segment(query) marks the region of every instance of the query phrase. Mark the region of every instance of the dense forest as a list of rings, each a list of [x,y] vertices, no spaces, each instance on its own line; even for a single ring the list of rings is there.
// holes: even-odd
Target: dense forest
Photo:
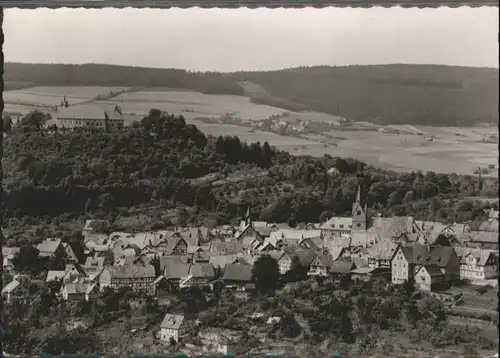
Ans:
[[[35,124],[30,128],[29,123],[22,128],[13,127],[4,141],[4,160],[5,214],[7,218],[36,218],[77,217],[94,213],[101,215],[113,214],[121,207],[138,207],[145,204],[158,206],[160,211],[180,207],[196,208],[197,215],[186,219],[194,223],[201,217],[213,216],[219,224],[239,219],[250,206],[253,217],[276,222],[318,222],[330,215],[349,215],[358,185],[361,185],[373,214],[392,215],[413,215],[417,219],[456,222],[480,220],[484,214],[485,205],[465,198],[476,196],[496,196],[498,191],[498,179],[427,172],[398,173],[374,168],[356,160],[327,156],[317,158],[293,155],[273,149],[267,142],[246,144],[235,137],[207,137],[193,125],[186,124],[183,117],[152,110],[140,123],[119,133],[45,131]],[[337,175],[328,175],[328,169],[337,168]]]
[[[471,126],[481,123],[498,124],[498,69],[424,65],[388,65],[332,67],[308,67],[265,72],[214,73],[198,73],[172,69],[160,69],[91,64],[81,65],[5,63],[4,78],[9,88],[14,89],[22,84],[47,85],[86,85],[184,88],[208,94],[221,94],[242,95],[246,92],[240,84],[245,81],[257,84],[266,90],[265,94],[250,94],[251,99],[256,103],[279,106],[294,111],[314,110],[344,117],[353,121],[370,121],[382,124],[403,124],[449,126]]]
[[[494,69],[420,65],[387,65],[381,66],[315,67],[268,72],[250,72],[237,75],[243,80],[254,82],[266,88],[271,95],[299,103],[317,111],[338,115],[354,121],[369,121],[384,124],[411,124],[445,126],[471,126],[481,122],[488,123],[498,123],[498,70]]]
[[[4,80],[12,86],[17,82],[30,83],[40,86],[95,86],[140,87],[166,87],[192,90],[207,94],[226,94],[243,95],[243,88],[230,77],[215,72],[207,73],[197,73],[176,69],[163,69],[117,66],[113,65],[88,64],[82,65],[50,64],[35,64],[5,63],[4,68]]]

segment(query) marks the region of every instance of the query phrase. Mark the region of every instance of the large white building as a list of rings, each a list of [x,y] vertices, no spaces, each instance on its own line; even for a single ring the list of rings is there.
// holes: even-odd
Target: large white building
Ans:
[[[124,126],[124,117],[119,108],[108,109],[92,104],[84,104],[66,107],[58,107],[56,114],[58,127],[71,129],[80,128],[103,130],[116,131],[122,129]]]

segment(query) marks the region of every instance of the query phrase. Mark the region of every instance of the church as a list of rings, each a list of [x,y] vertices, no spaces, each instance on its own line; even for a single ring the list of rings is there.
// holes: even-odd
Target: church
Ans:
[[[319,229],[326,234],[333,236],[343,236],[347,237],[357,232],[365,232],[368,228],[368,221],[369,221],[367,209],[367,203],[361,191],[361,187],[359,185],[355,202],[352,205],[351,217],[334,217],[330,218],[319,226]]]

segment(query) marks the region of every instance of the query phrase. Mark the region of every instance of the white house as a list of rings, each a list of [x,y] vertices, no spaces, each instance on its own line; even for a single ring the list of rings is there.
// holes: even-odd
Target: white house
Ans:
[[[425,291],[431,291],[436,288],[443,284],[445,280],[443,272],[441,272],[440,268],[436,265],[425,265],[420,267],[420,268],[415,275],[415,284],[416,288]]]
[[[13,280],[5,286],[2,290],[2,299],[8,303],[14,302],[12,301],[19,299],[23,299],[29,296],[29,288],[32,279],[30,275],[24,275],[18,274],[20,275],[15,275]]]
[[[20,248],[18,247],[2,247],[3,263],[3,267],[4,271],[9,271],[13,269],[14,268],[13,264],[13,260],[16,254],[20,253]]]
[[[342,236],[350,236],[352,229],[352,217],[332,217],[318,227],[320,230],[326,232],[331,233],[335,235]]]
[[[84,301],[90,301],[98,297],[99,293],[96,285],[92,283],[69,283],[64,285],[61,289],[61,294],[64,300],[71,300],[78,301],[76,300]]]
[[[181,340],[183,336],[189,332],[189,326],[184,316],[180,315],[166,314],[161,324],[160,329],[160,339],[164,341],[169,341],[173,338],[176,342]]]
[[[471,251],[462,256],[460,264],[460,279],[477,280],[492,279],[498,277],[498,258],[493,250],[471,250]]]

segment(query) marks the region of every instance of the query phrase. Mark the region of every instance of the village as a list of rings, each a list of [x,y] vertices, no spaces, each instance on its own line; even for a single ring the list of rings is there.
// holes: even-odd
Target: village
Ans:
[[[150,297],[159,305],[168,305],[170,292],[191,287],[202,287],[204,292],[213,292],[220,286],[244,304],[248,298],[257,294],[253,274],[253,265],[260,257],[269,256],[276,260],[281,275],[286,276],[296,262],[300,263],[310,280],[320,278],[333,280],[334,287],[377,280],[394,285],[402,285],[410,281],[421,294],[432,295],[445,302],[448,308],[468,305],[468,299],[489,292],[497,292],[498,262],[498,211],[491,209],[489,219],[480,226],[478,231],[472,231],[466,223],[445,224],[415,220],[411,217],[370,217],[362,192],[358,189],[357,198],[353,204],[351,217],[332,217],[323,223],[301,223],[292,229],[288,224],[253,221],[250,208],[238,227],[226,225],[211,229],[203,227],[177,227],[151,232],[108,232],[107,222],[100,220],[87,220],[82,230],[83,241],[79,244],[65,242],[57,238],[47,238],[37,246],[40,257],[65,259],[65,270],[47,270],[43,279],[14,271],[13,261],[20,251],[20,247],[2,247],[4,272],[9,272],[13,278],[11,282],[4,282],[2,297],[5,304],[29,300],[31,284],[45,285],[55,281],[60,283],[59,299],[66,301],[94,301],[106,290],[128,288],[144,297]],[[156,339],[166,346],[182,343],[184,338],[192,333],[197,320],[178,311],[170,311],[165,314],[159,329],[154,334]],[[198,331],[200,347],[195,349],[191,343],[189,352],[215,352],[225,354],[241,353],[236,350],[237,332],[225,330],[218,326]],[[255,312],[264,324],[274,324],[280,320],[279,316],[264,317],[263,313]],[[497,303],[489,300],[490,306],[483,309],[498,312]]]

